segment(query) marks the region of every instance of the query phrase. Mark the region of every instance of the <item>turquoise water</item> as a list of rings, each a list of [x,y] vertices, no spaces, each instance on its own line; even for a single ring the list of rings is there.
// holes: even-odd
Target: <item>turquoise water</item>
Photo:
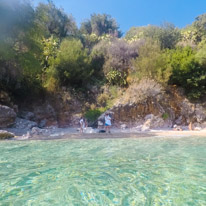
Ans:
[[[55,206],[76,205],[121,205],[125,206],[130,205],[164,205],[181,205],[179,206],[189,205],[193,206],[206,205],[206,138],[196,138],[165,138],[115,139],[64,140],[44,141],[25,141],[21,142],[13,141],[6,141],[0,142],[0,205],[29,206],[45,206],[50,205]]]

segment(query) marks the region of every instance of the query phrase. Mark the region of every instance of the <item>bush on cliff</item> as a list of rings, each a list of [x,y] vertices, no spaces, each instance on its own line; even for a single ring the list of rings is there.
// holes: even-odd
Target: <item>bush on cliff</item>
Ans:
[[[61,85],[79,87],[84,87],[84,86],[87,82],[90,76],[92,75],[93,71],[90,66],[90,59],[88,55],[87,54],[87,50],[83,48],[83,46],[80,40],[76,39],[66,39],[64,40],[63,40],[60,46],[56,59],[55,58],[54,63],[51,67],[51,70],[55,70],[53,73],[59,81],[60,86]]]
[[[202,97],[206,94],[206,67],[198,62],[196,58],[195,57],[195,51],[193,51],[190,47],[186,47],[184,48],[179,48],[175,50],[171,51],[171,57],[169,64],[172,68],[172,72],[169,80],[169,84],[174,84],[184,88],[186,93],[190,99],[198,99]]]

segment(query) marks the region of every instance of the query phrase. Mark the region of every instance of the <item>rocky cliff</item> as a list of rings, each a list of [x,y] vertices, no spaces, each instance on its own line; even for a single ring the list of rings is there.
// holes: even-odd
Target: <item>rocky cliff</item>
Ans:
[[[128,88],[109,111],[112,113],[113,121],[113,126],[121,127],[121,125],[126,125],[123,127],[134,127],[143,126],[146,128],[171,127],[175,124],[185,126],[192,122],[197,126],[206,127],[205,123],[206,121],[206,103],[192,103],[187,99],[182,91],[174,86],[163,88],[158,85],[153,84],[153,82],[146,82],[144,88],[142,88],[144,84],[142,82],[140,88],[138,85]],[[32,129],[32,127],[39,127],[41,128],[51,126],[64,127],[75,126],[79,125],[79,119],[82,114],[83,102],[69,90],[62,90],[52,95],[48,95],[44,99],[38,99],[34,102],[25,102],[17,106],[11,102],[8,94],[0,92],[0,128],[10,127],[13,126],[22,129]],[[99,121],[103,121],[103,114],[99,119]]]
[[[68,91],[60,91],[52,95],[48,95],[42,99],[37,99],[34,101],[23,101],[17,106],[12,103],[10,98],[8,94],[4,92],[0,93],[0,128],[4,128],[13,126],[18,128],[25,129],[27,128],[30,129],[34,126],[43,127],[54,126],[61,127],[65,127],[79,124],[79,118],[81,115],[82,104],[80,100],[73,95]]]
[[[132,126],[140,124],[144,124],[147,119],[147,115],[152,115],[157,117],[163,121],[158,120],[159,124],[155,125],[154,123],[153,127],[159,127],[163,126],[167,127],[171,127],[175,124],[180,125],[187,125],[191,122],[204,126],[206,119],[206,110],[205,104],[195,103],[191,103],[185,96],[182,91],[174,86],[173,87],[169,87],[165,90],[158,93],[154,93],[153,95],[148,95],[144,98],[135,100],[134,96],[135,94],[130,91],[130,97],[126,91],[124,95],[127,95],[127,100],[126,102],[124,96],[108,111],[113,113],[113,118],[116,125],[125,124]]]

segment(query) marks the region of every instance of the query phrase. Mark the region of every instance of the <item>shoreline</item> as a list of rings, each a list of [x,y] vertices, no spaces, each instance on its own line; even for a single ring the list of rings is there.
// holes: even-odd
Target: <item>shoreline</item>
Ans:
[[[44,134],[32,135],[34,136],[28,138],[26,135],[16,136],[10,140],[22,141],[22,140],[26,141],[33,140],[45,140],[76,139],[120,139],[124,138],[129,139],[141,138],[152,137],[175,137],[206,137],[206,129],[205,129],[198,131],[191,130],[176,131],[169,129],[160,129],[147,131],[141,132],[143,131],[136,131],[129,129],[121,130],[123,129],[111,129],[111,133],[83,133],[77,132],[78,128],[58,128],[51,134]]]

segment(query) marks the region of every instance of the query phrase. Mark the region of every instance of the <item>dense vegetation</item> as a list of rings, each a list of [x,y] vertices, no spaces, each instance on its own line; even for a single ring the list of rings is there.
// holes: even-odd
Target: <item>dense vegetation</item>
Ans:
[[[84,91],[88,90],[93,86],[104,89],[106,84],[108,89],[98,93],[96,104],[92,109],[98,113],[96,106],[102,111],[106,108],[111,106],[113,99],[121,93],[123,89],[135,85],[143,79],[151,79],[165,87],[168,85],[176,85],[183,88],[190,99],[199,100],[206,95],[206,14],[198,16],[192,24],[184,28],[180,29],[169,23],[165,23],[160,26],[151,25],[140,27],[133,27],[122,38],[122,34],[115,19],[106,14],[92,14],[91,18],[82,23],[79,29],[72,16],[68,16],[63,10],[56,7],[50,0],[48,4],[41,3],[35,8],[24,1],[14,1],[2,0],[0,6],[0,89],[9,92],[15,99],[27,96],[42,95],[43,92],[55,92],[64,86],[79,91]]]

